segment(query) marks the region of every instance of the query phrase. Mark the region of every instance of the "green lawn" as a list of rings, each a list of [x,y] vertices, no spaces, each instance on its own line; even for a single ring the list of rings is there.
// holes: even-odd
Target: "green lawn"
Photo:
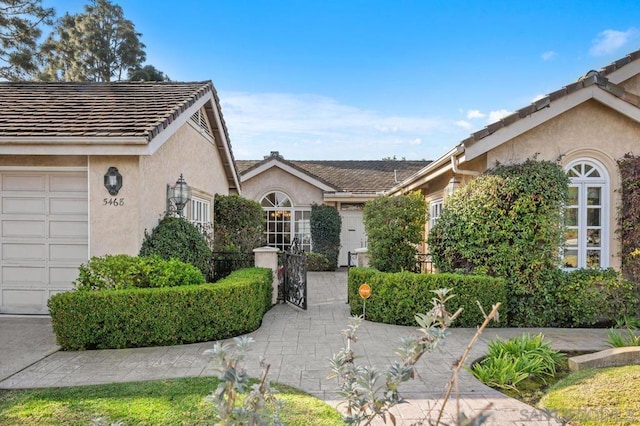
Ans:
[[[0,425],[110,425],[121,421],[123,425],[198,425],[215,424],[212,405],[204,400],[217,386],[219,382],[215,376],[154,381],[122,383],[102,385],[32,390],[0,391]],[[342,425],[340,413],[322,401],[295,389],[281,385],[275,385],[276,397],[283,402],[281,417],[284,423],[291,425]]]
[[[600,369],[592,369],[575,372],[552,386],[540,402],[539,406],[558,413],[563,419],[570,420],[572,425],[590,426],[601,425],[635,425],[640,424],[640,365]]]

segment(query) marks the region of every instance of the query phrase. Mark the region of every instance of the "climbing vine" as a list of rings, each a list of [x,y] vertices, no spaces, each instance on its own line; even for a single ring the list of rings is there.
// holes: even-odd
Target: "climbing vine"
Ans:
[[[627,152],[622,158],[618,160],[618,165],[622,179],[621,192],[621,201],[618,211],[618,233],[621,246],[622,272],[626,278],[638,284],[640,283],[640,256],[637,251],[640,247],[640,157]]]

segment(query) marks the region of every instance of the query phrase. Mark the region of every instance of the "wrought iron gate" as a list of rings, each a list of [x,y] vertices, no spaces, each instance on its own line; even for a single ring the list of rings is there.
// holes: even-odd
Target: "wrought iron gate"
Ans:
[[[284,261],[284,297],[285,301],[305,310],[307,309],[307,275],[306,254],[299,246],[296,239],[294,239],[289,251],[285,252]]]

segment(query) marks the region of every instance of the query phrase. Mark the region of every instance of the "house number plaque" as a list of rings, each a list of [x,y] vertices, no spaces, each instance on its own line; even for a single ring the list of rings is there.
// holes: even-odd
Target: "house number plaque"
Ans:
[[[104,198],[103,201],[103,205],[106,206],[113,206],[115,207],[124,206],[125,202],[124,203],[124,198],[115,198],[111,197],[113,198]]]

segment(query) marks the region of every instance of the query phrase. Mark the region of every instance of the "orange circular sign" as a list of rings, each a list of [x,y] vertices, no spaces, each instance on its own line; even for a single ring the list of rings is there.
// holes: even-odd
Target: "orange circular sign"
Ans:
[[[359,287],[359,295],[364,299],[368,299],[371,295],[371,288],[367,283],[363,284]]]

